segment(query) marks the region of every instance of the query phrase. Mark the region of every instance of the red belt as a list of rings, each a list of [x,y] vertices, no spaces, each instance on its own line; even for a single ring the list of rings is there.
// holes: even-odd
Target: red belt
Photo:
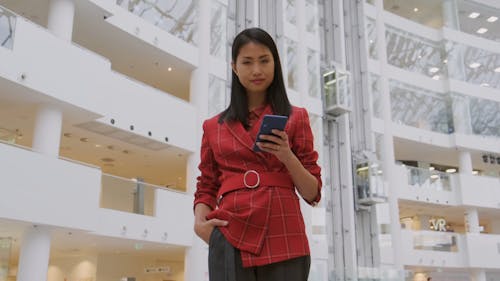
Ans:
[[[254,170],[249,170],[242,174],[236,175],[224,180],[218,192],[218,197],[219,199],[227,193],[233,191],[246,188],[252,189],[261,186],[270,186],[287,188],[294,189],[294,184],[289,174],[281,172],[262,172],[260,173]]]

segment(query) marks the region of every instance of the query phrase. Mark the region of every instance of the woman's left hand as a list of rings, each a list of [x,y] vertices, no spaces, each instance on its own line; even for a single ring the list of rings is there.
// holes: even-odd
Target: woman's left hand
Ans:
[[[260,139],[265,140],[271,142],[257,142],[257,144],[261,150],[275,155],[281,162],[286,162],[293,154],[290,148],[289,143],[288,136],[285,131],[281,131],[273,128],[272,133],[275,135],[260,135]]]

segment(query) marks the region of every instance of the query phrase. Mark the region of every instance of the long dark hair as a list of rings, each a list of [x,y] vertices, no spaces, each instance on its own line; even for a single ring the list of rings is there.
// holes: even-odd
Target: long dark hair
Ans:
[[[263,45],[269,48],[274,60],[274,78],[267,90],[266,97],[267,103],[270,104],[274,114],[280,115],[289,116],[291,112],[291,105],[288,99],[284,83],[281,65],[277,48],[273,39],[267,32],[259,28],[250,28],[242,31],[234,39],[232,47],[232,60],[235,64],[240,51],[243,46],[251,42]],[[243,124],[245,128],[248,128],[247,117],[248,119],[248,103],[246,90],[240,82],[234,71],[232,72],[231,93],[230,105],[221,114],[219,118],[219,123],[226,121],[239,121]]]

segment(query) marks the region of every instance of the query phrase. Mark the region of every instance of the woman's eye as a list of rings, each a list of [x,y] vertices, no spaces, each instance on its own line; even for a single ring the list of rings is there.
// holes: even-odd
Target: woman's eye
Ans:
[[[250,62],[249,61],[245,61],[241,63],[245,65],[250,64]]]
[[[261,63],[268,63],[270,61],[266,59],[267,60],[262,60]]]

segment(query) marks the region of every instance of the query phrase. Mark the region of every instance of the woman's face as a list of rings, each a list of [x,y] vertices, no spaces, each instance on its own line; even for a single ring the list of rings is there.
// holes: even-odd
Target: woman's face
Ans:
[[[232,66],[233,70],[238,77],[240,82],[245,88],[248,95],[265,95],[267,90],[274,78],[274,68],[275,68],[273,56],[269,48],[264,45],[252,42],[250,42],[242,46],[236,59],[236,62],[232,62]]]

